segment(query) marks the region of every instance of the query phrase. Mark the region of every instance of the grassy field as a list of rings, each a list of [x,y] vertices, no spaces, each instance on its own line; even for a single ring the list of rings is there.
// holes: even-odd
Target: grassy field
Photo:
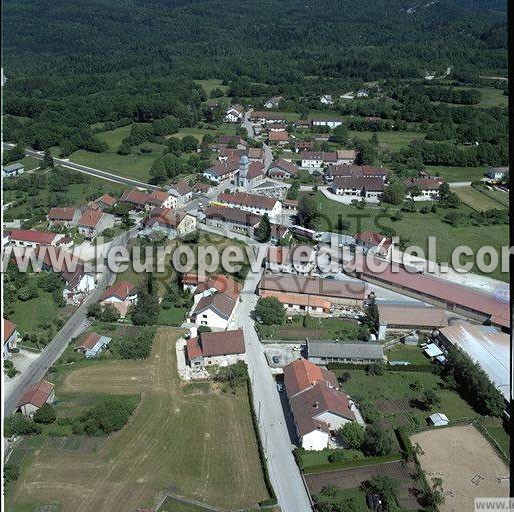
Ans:
[[[182,138],[188,135],[191,135],[195,137],[200,141],[201,141],[204,135],[207,134],[211,135],[216,138],[220,135],[235,135],[237,126],[236,124],[224,123],[214,129],[198,128],[193,128],[189,127],[181,128],[178,133],[173,135],[175,137]]]
[[[115,183],[98,178],[90,177],[89,182],[69,185],[66,195],[68,205],[77,207],[85,205],[88,197],[98,197],[106,193],[119,197],[126,187]],[[7,203],[15,200],[21,204],[8,208],[5,212],[12,218],[27,218],[32,206],[22,199],[18,198],[15,191],[4,191],[4,202]],[[38,198],[45,200],[52,193],[47,189],[38,191]]]
[[[451,252],[460,245],[468,245],[475,253],[487,240],[487,244],[497,248],[507,244],[508,238],[508,225],[479,226],[463,225],[456,227],[451,226],[443,220],[448,210],[439,207],[436,213],[402,212],[403,219],[393,222],[390,217],[396,211],[392,208],[386,213],[380,208],[367,208],[363,210],[327,199],[322,193],[318,192],[314,197],[322,215],[318,220],[319,230],[326,231],[336,231],[337,222],[339,217],[350,222],[348,233],[353,234],[359,231],[371,230],[379,231],[384,227],[390,227],[403,239],[414,245],[421,247],[427,256],[427,241],[429,236],[436,236],[437,261],[451,262]],[[496,279],[507,281],[509,276],[501,272],[501,268],[488,275]],[[463,215],[468,216],[471,211],[468,207],[462,206],[459,210]],[[480,273],[476,267],[472,271]],[[416,207],[421,208],[422,204],[418,203]]]
[[[427,364],[430,362],[427,358],[423,353],[420,347],[416,346],[412,346],[400,344],[385,352],[389,361],[408,361],[412,364]]]
[[[176,326],[180,326],[184,322],[187,311],[183,308],[173,307],[169,309],[163,309],[161,308],[157,322],[157,324],[161,325]]]
[[[389,146],[391,150],[397,151],[408,146],[414,140],[421,140],[425,138],[425,133],[406,131],[385,131],[383,132],[377,132],[378,139],[380,144]],[[372,132],[367,132],[349,131],[349,137],[353,138],[357,138],[365,140],[369,140],[373,134]]]
[[[300,315],[291,316],[291,320],[281,326],[275,325],[258,325],[258,329],[260,334],[263,339],[268,339],[294,341],[304,341],[306,337],[314,339],[337,339],[351,341],[358,341],[360,326],[359,324],[335,318],[324,318],[304,317]]]
[[[366,493],[358,488],[353,489],[337,489],[337,498],[342,500],[345,499],[351,500],[353,505],[351,509],[352,512],[369,512],[369,509],[366,503]]]
[[[387,371],[382,375],[368,375],[362,370],[349,370],[350,379],[342,384],[342,389],[355,399],[375,401],[410,399],[416,397],[416,393],[409,387],[418,380],[423,389],[435,389],[441,398],[441,405],[436,409],[445,413],[451,421],[461,418],[474,418],[479,416],[456,392],[440,388],[442,381],[437,375],[427,372],[409,372],[403,371],[395,372]],[[417,418],[420,425],[425,425],[426,419],[431,413],[410,407],[404,411],[392,411],[383,415],[389,419],[394,426],[400,425],[401,417],[406,411]],[[335,373],[340,374],[341,370]]]
[[[479,104],[480,107],[488,107],[503,106],[508,107],[508,96],[503,94],[503,90],[499,89],[491,88],[476,88],[481,94],[481,100]]]
[[[479,212],[491,209],[503,208],[504,206],[486,194],[479,191],[472,187],[459,187],[454,190],[463,203],[475,210]]]
[[[474,181],[480,181],[484,177],[486,169],[483,167],[457,167],[435,166],[427,166],[427,170],[433,175],[441,176],[442,177],[449,182]]]
[[[226,92],[228,88],[226,85],[222,85],[222,80],[216,79],[208,79],[204,80],[195,80],[196,83],[202,86],[208,96],[210,96],[211,91],[216,88],[220,89],[224,92]]]
[[[184,395],[176,369],[175,342],[182,330],[161,328],[156,335],[151,357],[146,361],[107,361],[84,365],[64,375],[55,394],[141,394],[141,402],[128,425],[119,432],[106,438],[96,451],[75,452],[44,448],[36,450],[22,466],[21,476],[10,491],[6,511],[19,512],[27,509],[29,504],[58,504],[62,511],[121,512],[154,506],[167,492],[176,493],[204,503],[228,509],[249,507],[268,497],[261,471],[246,389],[240,389],[235,394],[222,392],[214,388],[207,393]]]

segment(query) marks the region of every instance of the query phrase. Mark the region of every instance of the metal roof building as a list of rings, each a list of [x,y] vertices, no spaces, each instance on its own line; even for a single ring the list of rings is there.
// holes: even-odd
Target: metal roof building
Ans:
[[[326,364],[330,362],[339,362],[360,363],[364,364],[383,361],[384,354],[382,345],[374,343],[350,343],[331,341],[315,341],[307,340],[307,352],[309,361],[318,364]]]
[[[462,321],[440,329],[439,340],[444,344],[449,344],[460,348],[487,373],[489,378],[509,402],[510,398],[510,340],[508,335],[490,326],[476,325]]]

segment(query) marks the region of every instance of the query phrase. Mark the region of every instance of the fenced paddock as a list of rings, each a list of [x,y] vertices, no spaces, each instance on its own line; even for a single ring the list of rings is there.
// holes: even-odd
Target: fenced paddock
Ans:
[[[422,468],[426,473],[427,480],[430,484],[432,478],[441,478],[443,482],[443,493],[446,501],[439,508],[441,512],[446,512],[474,510],[474,497],[507,497],[509,492],[509,482],[503,478],[509,476],[509,468],[497,454],[489,443],[475,427],[468,425],[424,431],[411,437],[413,445],[419,444],[422,451],[418,456]]]

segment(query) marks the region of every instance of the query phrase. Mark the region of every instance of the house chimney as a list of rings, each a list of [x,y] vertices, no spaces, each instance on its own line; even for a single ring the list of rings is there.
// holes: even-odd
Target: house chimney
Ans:
[[[319,402],[317,400],[316,403],[315,401],[313,405],[316,410],[319,406]]]

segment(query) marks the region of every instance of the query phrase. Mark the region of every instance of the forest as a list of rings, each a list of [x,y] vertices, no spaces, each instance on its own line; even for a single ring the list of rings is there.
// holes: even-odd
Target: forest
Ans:
[[[476,81],[482,75],[505,75],[507,67],[506,4],[500,1],[451,0],[435,2],[412,9],[412,2],[405,0],[378,0],[371,2],[352,0],[324,0],[317,2],[268,0],[264,2],[228,0],[121,0],[114,4],[106,0],[55,2],[48,0],[7,0],[3,3],[4,25],[4,71],[7,81],[4,91],[4,113],[10,115],[4,121],[5,139],[26,142],[37,150],[59,145],[61,154],[65,156],[80,148],[97,153],[106,150],[91,126],[99,123],[150,122],[167,117],[173,126],[164,136],[183,126],[195,126],[202,114],[201,102],[206,100],[205,91],[193,80],[215,78],[222,80],[233,98],[281,94],[298,98],[344,89],[351,90],[370,80],[422,79],[428,71],[441,75],[450,65],[461,80]],[[473,92],[426,87],[424,102],[432,101],[475,104],[479,97]],[[417,120],[415,113],[402,112],[402,119]]]

